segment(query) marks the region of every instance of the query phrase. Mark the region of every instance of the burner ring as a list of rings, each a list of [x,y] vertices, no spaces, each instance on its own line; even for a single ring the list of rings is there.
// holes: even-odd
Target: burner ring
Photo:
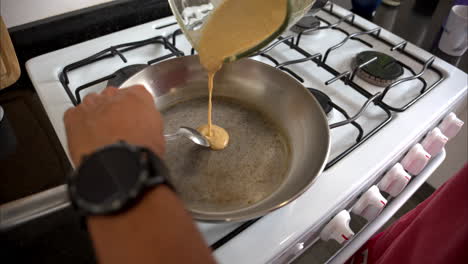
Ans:
[[[402,66],[398,62],[398,61],[391,56],[384,53],[379,52],[375,51],[365,51],[360,53],[356,56],[355,63],[357,66],[377,56],[377,60],[365,66],[357,71],[357,76],[370,83],[381,87],[385,87],[397,79],[402,75],[404,71]]]
[[[313,88],[307,88],[310,93],[316,98],[323,110],[327,115],[330,113],[333,107],[332,108],[331,102],[332,102],[329,96],[324,93],[323,92]]]
[[[291,31],[295,32],[296,33],[302,33],[303,31],[315,28],[318,28],[320,25],[320,21],[314,16],[308,15],[310,16],[306,16],[299,20],[295,25],[291,27]],[[312,31],[304,33],[303,34],[307,35],[316,33],[318,31]]]

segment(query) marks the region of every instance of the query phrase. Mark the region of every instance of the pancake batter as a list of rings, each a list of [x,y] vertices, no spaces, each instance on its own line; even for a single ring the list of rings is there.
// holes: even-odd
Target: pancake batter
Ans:
[[[225,0],[213,13],[206,24],[201,37],[198,49],[199,56],[201,64],[206,70],[208,74],[209,104],[208,102],[208,124],[199,127],[198,131],[206,137],[210,142],[212,149],[217,150],[225,149],[229,141],[229,135],[226,130],[218,126],[213,125],[211,116],[212,108],[212,98],[214,77],[217,71],[221,68],[224,61],[250,49],[259,44],[278,30],[284,22],[286,18],[287,4],[287,0]]]

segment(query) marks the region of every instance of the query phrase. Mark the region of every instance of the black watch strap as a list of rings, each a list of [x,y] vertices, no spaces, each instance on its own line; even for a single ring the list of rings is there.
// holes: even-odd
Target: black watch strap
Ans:
[[[141,146],[140,150],[147,155],[147,166],[149,173],[149,177],[146,183],[148,187],[156,186],[160,184],[164,184],[171,188],[174,192],[175,190],[168,177],[169,173],[169,170],[162,159],[159,158],[154,152],[147,148]]]

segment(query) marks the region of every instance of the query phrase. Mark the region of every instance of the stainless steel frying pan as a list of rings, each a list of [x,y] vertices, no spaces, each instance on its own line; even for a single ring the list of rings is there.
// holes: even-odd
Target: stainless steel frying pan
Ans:
[[[329,128],[326,117],[319,104],[311,94],[299,83],[287,74],[266,64],[250,59],[244,59],[233,63],[226,64],[216,76],[214,94],[214,123],[224,126],[231,133],[232,141],[227,149],[219,152],[208,150],[193,149],[183,144],[168,148],[166,157],[172,170],[176,186],[187,208],[196,219],[207,221],[241,221],[256,218],[283,206],[292,201],[310,187],[314,180],[323,170],[328,157],[330,145]],[[162,111],[165,118],[166,130],[182,125],[195,126],[206,123],[206,115],[207,75],[195,55],[168,60],[148,67],[134,75],[119,87],[125,87],[140,84],[145,86],[155,97],[157,107]],[[278,150],[271,149],[275,143],[265,138],[271,137],[269,129],[282,135],[287,144],[287,158],[278,154]],[[254,127],[260,118],[268,120],[268,127]],[[240,107],[238,112],[232,110],[235,104],[246,105]],[[280,166],[276,156],[280,156],[284,163]],[[185,152],[174,155],[173,151],[180,151],[185,148]],[[198,97],[203,102],[202,106],[196,102]]]

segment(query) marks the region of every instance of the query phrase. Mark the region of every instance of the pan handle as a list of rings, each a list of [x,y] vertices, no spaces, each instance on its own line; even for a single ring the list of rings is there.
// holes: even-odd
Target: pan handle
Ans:
[[[372,102],[381,96],[381,92],[378,92],[366,101],[365,103],[357,113],[352,117],[343,121],[342,121],[329,125],[330,129],[336,128],[350,123],[353,122],[359,118],[367,108],[370,104]]]
[[[68,207],[70,204],[67,191],[67,185],[62,185],[36,194],[35,194],[4,204],[0,205],[0,231],[6,230],[18,225],[62,209]]]

